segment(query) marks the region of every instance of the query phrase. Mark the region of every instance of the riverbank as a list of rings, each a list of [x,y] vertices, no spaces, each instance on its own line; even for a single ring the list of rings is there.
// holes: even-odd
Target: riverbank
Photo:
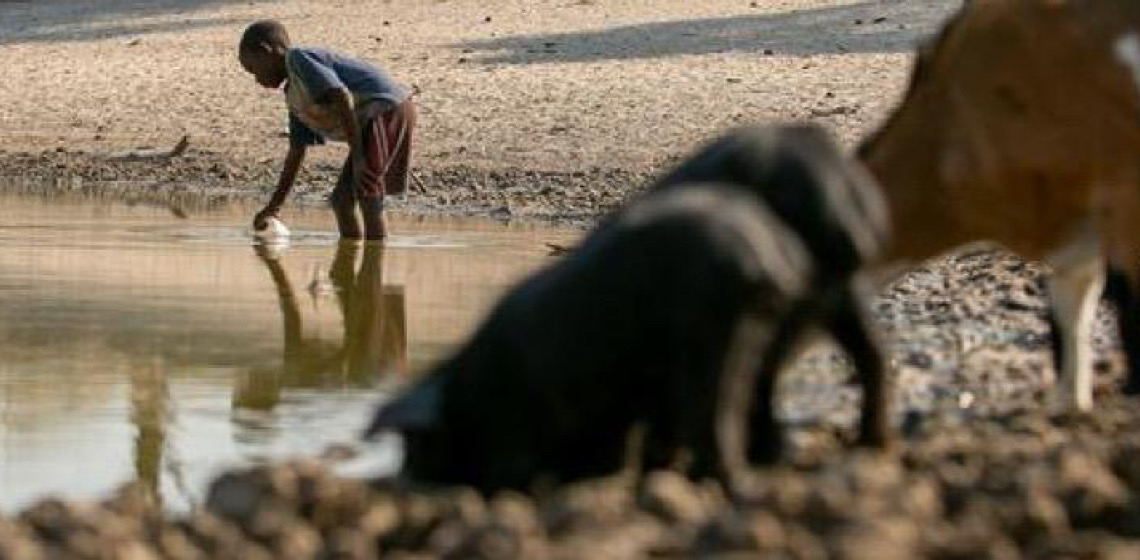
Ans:
[[[271,195],[277,172],[271,165],[239,160],[225,155],[192,147],[175,158],[154,150],[107,154],[65,149],[34,153],[0,153],[0,186],[6,191],[38,196],[69,194],[170,207],[176,214],[187,218],[195,209],[205,209],[232,203],[250,205],[266,201]],[[387,199],[387,207],[392,211],[410,214],[488,217],[503,221],[522,220],[566,227],[585,227],[651,180],[657,171],[614,168],[592,168],[580,171],[560,172],[515,168],[490,170],[461,166],[415,170],[415,180],[407,193]],[[297,185],[283,214],[287,220],[292,207],[308,208],[322,206],[341,169],[338,164],[310,164],[304,180]]]
[[[285,22],[297,44],[323,46],[352,53],[380,65],[416,90],[421,115],[416,146],[416,169],[427,193],[414,193],[392,205],[415,211],[579,221],[598,216],[703,141],[736,124],[805,119],[827,125],[847,146],[874,127],[887,112],[905,83],[913,47],[958,5],[958,0],[866,2],[811,0],[689,2],[472,0],[425,3],[401,0],[233,2],[226,0],[99,1],[81,3],[50,0],[42,2],[0,2],[0,62],[6,77],[0,89],[0,174],[5,184],[34,181],[46,188],[81,185],[92,192],[115,191],[129,197],[176,198],[192,192],[211,198],[246,197],[264,199],[272,187],[286,147],[284,108],[279,94],[259,87],[236,63],[235,44],[246,23],[270,16]],[[298,189],[300,203],[317,203],[330,187],[343,157],[343,146],[313,149]],[[189,136],[189,151],[166,162],[135,156],[171,148],[182,136]]]

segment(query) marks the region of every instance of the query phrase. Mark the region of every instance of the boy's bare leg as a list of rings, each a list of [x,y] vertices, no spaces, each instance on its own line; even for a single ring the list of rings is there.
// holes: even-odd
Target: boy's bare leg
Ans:
[[[337,222],[338,228],[341,238],[346,239],[362,239],[362,234],[361,226],[355,210],[354,205],[343,206],[334,204],[333,209]]]
[[[361,225],[356,213],[356,194],[352,186],[352,179],[351,164],[347,161],[329,198],[329,202],[334,212],[340,236],[345,239],[362,239]]]
[[[359,196],[358,201],[363,219],[366,239],[371,240],[381,240],[385,239],[387,235],[386,220],[384,214],[383,197]]]

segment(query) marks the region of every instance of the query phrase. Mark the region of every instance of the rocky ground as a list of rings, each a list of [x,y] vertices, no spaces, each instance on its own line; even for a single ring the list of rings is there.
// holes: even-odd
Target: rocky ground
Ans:
[[[536,500],[509,492],[485,499],[470,489],[415,490],[336,478],[316,464],[282,465],[226,474],[215,481],[205,507],[185,517],[171,519],[152,506],[139,491],[129,488],[100,505],[43,501],[13,518],[0,518],[0,558],[22,560],[45,558],[491,558],[643,558],[647,557],[904,559],[1135,558],[1140,551],[1140,440],[1131,429],[1140,419],[1134,402],[1107,401],[1095,417],[1079,419],[1052,418],[1035,411],[978,419],[952,414],[928,416],[908,427],[907,440],[896,452],[882,455],[841,450],[842,434],[818,429],[802,432],[788,464],[756,472],[755,484],[732,504],[714,484],[695,484],[668,472],[652,473],[636,490],[627,476],[561,488]]]

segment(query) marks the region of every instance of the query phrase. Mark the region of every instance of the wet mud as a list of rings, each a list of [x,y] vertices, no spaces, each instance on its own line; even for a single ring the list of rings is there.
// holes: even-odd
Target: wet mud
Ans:
[[[62,193],[174,207],[189,211],[238,202],[266,202],[273,191],[280,163],[276,160],[252,161],[192,147],[174,157],[156,149],[111,154],[62,149],[33,153],[0,151],[0,181],[9,191],[56,196]],[[652,176],[648,171],[594,168],[571,172],[550,172],[511,167],[489,170],[473,167],[457,166],[417,170],[407,193],[387,199],[388,209],[415,214],[444,214],[542,222],[551,225],[584,227],[626,198]],[[340,170],[337,166],[318,163],[308,166],[299,179],[288,204],[309,207],[323,206]]]

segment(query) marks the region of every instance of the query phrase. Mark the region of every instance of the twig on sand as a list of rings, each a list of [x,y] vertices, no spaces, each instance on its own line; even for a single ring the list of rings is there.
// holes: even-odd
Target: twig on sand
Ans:
[[[417,189],[421,194],[427,194],[427,189],[424,183],[420,178],[413,170],[409,172]]]
[[[190,139],[189,135],[184,135],[172,149],[168,150],[143,148],[122,153],[112,154],[104,157],[109,160],[126,161],[163,160],[173,159],[182,156],[189,147]]]
[[[167,157],[172,158],[178,157],[184,154],[189,146],[189,135],[184,135],[171,151],[167,155]]]

